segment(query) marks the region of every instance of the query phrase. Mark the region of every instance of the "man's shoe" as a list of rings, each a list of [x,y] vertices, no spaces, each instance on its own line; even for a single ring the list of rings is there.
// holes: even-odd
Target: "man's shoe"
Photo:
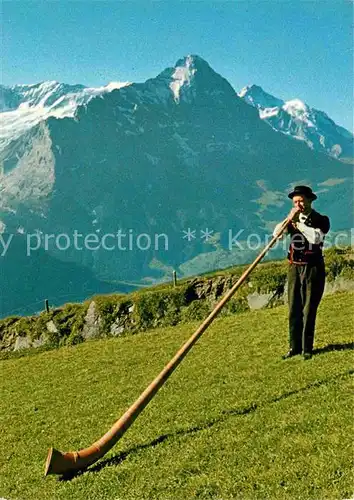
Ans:
[[[282,356],[282,359],[288,359],[301,353],[295,351],[291,349],[290,349],[286,354]]]
[[[308,360],[312,358],[312,353],[310,352],[305,352],[303,356],[304,360]]]

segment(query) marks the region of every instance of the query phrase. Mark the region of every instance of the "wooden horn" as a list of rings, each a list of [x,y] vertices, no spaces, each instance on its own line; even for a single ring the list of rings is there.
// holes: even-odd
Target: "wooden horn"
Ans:
[[[78,451],[64,453],[53,448],[49,449],[45,467],[45,477],[49,474],[64,474],[83,469],[94,463],[108,452],[132,424],[176,368],[224,306],[229,300],[268,251],[282,234],[286,228],[289,220],[285,218],[278,232],[266,246],[254,261],[225,295],[186,343],[182,346],[171,360],[118,421],[117,420],[113,426],[105,435],[89,447]]]

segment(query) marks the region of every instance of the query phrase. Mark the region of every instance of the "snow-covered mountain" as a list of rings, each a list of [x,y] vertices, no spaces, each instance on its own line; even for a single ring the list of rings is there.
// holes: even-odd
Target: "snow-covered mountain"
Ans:
[[[276,130],[296,139],[303,141],[312,149],[322,152],[336,158],[349,158],[354,156],[354,136],[349,131],[335,123],[325,112],[312,108],[297,98],[286,102],[266,92],[260,87],[256,85],[252,85],[243,88],[238,94],[244,101],[258,109],[260,118],[264,120]]]
[[[262,238],[287,213],[289,206],[287,194],[294,184],[308,183],[320,195],[315,208],[330,214],[333,231],[351,228],[352,180],[348,165],[312,150],[302,141],[296,141],[275,131],[259,117],[259,111],[238,96],[232,86],[203,59],[195,55],[185,57],[146,82],[126,85],[112,91],[89,92],[89,98],[79,103],[77,96],[85,95],[85,88],[71,89],[56,97],[51,91],[34,93],[22,105],[29,110],[49,109],[52,113],[23,127],[12,127],[12,136],[0,151],[0,232],[6,235],[37,235],[54,270],[56,260],[67,263],[75,263],[78,269],[66,268],[65,276],[72,273],[72,293],[79,294],[83,285],[74,276],[83,267],[89,269],[99,288],[103,279],[115,283],[147,283],[170,278],[174,268],[180,277],[247,261],[255,255],[249,248],[229,250],[229,235],[241,231],[243,240],[256,231]],[[17,277],[18,286],[5,291],[11,296],[4,306],[8,313],[23,294],[23,271],[10,247],[6,265]],[[48,296],[44,279],[38,289],[35,272],[27,273],[25,288],[35,300]],[[92,245],[74,244],[74,233],[84,236],[93,235],[99,239],[108,234],[108,250],[101,245],[93,251]],[[119,230],[132,236],[132,249],[126,237],[120,249],[114,237]],[[54,274],[50,295],[63,289],[60,275]],[[67,235],[70,244],[65,250],[58,248],[57,235]],[[53,114],[53,104],[61,114],[71,98],[74,102],[65,118]],[[143,247],[149,235],[152,244],[142,250],[137,243],[137,235],[144,235]],[[162,242],[156,245],[155,235],[167,234],[169,244],[167,250]],[[21,111],[21,106],[11,110],[11,99],[7,97],[5,116]],[[208,242],[201,238],[207,228],[213,232],[213,238]],[[0,275],[5,264],[0,258]],[[25,257],[23,266],[33,261]],[[186,233],[189,229],[193,232],[188,240]],[[52,237],[45,243],[44,235]],[[66,238],[60,237],[60,247]]]
[[[36,84],[16,85],[12,87],[0,86],[0,151],[28,130],[50,117],[58,118],[74,117],[78,107],[86,104],[95,97],[132,84],[129,82],[112,82],[107,85],[96,88],[86,87],[80,84],[74,85],[63,84],[56,81],[48,81]],[[303,141],[312,149],[320,151],[336,158],[353,157],[353,136],[349,131],[338,125],[324,112],[310,107],[297,98],[286,102],[264,91],[260,86],[252,85],[243,88],[237,95],[247,103],[258,109],[260,118],[264,120],[276,130],[296,139]],[[184,100],[191,98],[195,88],[191,85],[196,71],[195,65],[199,56],[188,56],[184,65],[182,60],[177,62],[172,72],[169,67],[158,77],[162,83],[167,77],[170,81],[168,95],[172,92],[175,101],[179,101],[181,88]],[[166,99],[166,87],[163,92]],[[191,94],[189,98],[187,88]]]
[[[131,82],[112,82],[105,86],[96,88],[91,88],[80,85],[69,85],[53,81],[47,81],[37,84],[21,85],[17,85],[10,87],[0,85],[0,151],[12,141],[17,139],[21,135],[42,121],[50,117],[61,118],[70,117],[74,117],[76,111],[79,106],[87,104],[94,97],[103,95],[108,92],[129,85]]]
[[[270,94],[265,92],[261,87],[256,85],[244,87],[238,94],[241,98],[249,104],[259,109],[264,109],[268,108],[281,107],[285,102],[277,98]]]

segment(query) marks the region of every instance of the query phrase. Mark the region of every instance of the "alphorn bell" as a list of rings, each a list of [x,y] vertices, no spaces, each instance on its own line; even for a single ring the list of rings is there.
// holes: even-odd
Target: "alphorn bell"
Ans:
[[[49,474],[65,474],[84,469],[91,465],[106,454],[122,436],[132,424],[173,372],[217,315],[273,245],[282,234],[286,228],[289,220],[285,218],[278,232],[266,246],[254,261],[225,295],[185,344],[181,347],[175,355],[154,380],[150,384],[119,420],[117,420],[110,430],[102,437],[89,447],[78,451],[64,453],[50,447],[45,466],[45,477]]]

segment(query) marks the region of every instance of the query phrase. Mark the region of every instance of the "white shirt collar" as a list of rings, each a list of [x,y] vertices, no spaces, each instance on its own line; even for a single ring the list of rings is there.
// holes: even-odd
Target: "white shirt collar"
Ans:
[[[310,212],[306,215],[302,213],[299,214],[299,221],[302,223],[304,223],[307,219],[309,216],[311,212]]]

